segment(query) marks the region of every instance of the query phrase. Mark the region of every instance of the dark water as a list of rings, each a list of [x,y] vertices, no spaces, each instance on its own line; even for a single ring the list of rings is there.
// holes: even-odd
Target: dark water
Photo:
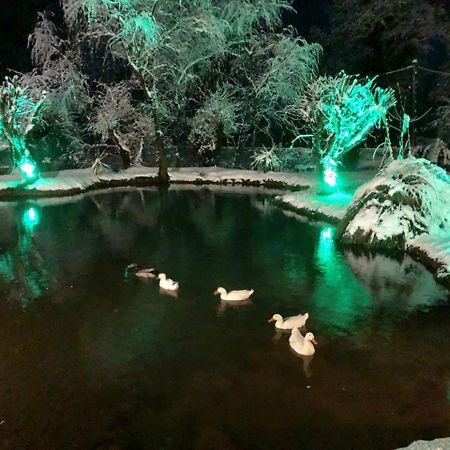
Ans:
[[[450,436],[450,309],[446,291],[435,283],[431,275],[408,257],[395,259],[380,255],[361,255],[335,248],[332,227],[310,224],[272,207],[264,194],[241,195],[203,189],[195,190],[172,190],[166,194],[151,190],[133,190],[87,195],[76,200],[49,200],[0,206],[0,449],[392,449],[415,440]],[[289,315],[309,311],[308,330],[313,331],[319,343],[315,357],[304,360],[291,353],[286,335],[278,335],[266,321],[274,312]],[[159,268],[181,283],[178,299],[162,295],[155,283],[123,278],[123,267],[132,262]],[[216,286],[256,289],[252,304],[237,306],[220,303],[211,293]]]

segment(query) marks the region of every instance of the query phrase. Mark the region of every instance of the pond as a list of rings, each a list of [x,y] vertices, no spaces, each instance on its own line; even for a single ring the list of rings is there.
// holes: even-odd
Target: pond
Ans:
[[[446,289],[436,284],[430,273],[407,256],[359,253],[335,246],[332,226],[310,222],[273,206],[269,190],[179,187],[160,192],[155,189],[129,189],[88,194],[74,198],[0,204],[0,447],[7,449],[344,449],[391,449],[419,439],[450,436],[450,309]],[[300,358],[289,349],[288,334],[277,333],[267,321],[275,312],[286,316],[308,311],[310,316],[307,326],[319,342],[313,358]],[[163,271],[181,283],[178,298],[162,294],[155,282],[124,277],[124,267],[133,262]],[[237,306],[221,302],[211,294],[218,285],[231,289],[255,288],[252,303]]]

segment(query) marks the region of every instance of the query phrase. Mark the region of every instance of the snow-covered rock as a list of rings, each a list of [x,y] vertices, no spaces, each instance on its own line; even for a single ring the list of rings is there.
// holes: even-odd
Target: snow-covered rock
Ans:
[[[337,239],[344,243],[361,244],[367,247],[406,250],[408,241],[424,234],[431,235],[442,235],[450,237],[450,178],[444,170],[425,159],[408,158],[404,160],[397,160],[393,162],[371,181],[360,187],[355,194],[353,201],[339,225],[336,234]]]
[[[422,440],[414,442],[408,446],[397,450],[450,450],[450,438],[444,438],[440,439],[436,439],[432,441],[426,441]]]

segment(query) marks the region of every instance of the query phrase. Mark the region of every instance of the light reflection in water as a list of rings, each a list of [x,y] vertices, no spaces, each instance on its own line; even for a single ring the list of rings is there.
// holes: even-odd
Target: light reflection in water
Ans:
[[[41,296],[48,284],[48,280],[45,261],[40,252],[39,247],[34,245],[34,233],[36,228],[40,222],[40,217],[38,209],[33,207],[28,207],[23,212],[21,216],[21,223],[17,227],[17,243],[16,247],[0,256],[0,274],[3,279],[9,283],[9,291],[6,297],[20,304],[25,309],[32,301]]]
[[[22,222],[28,234],[32,234],[35,227],[39,224],[40,220],[39,213],[36,208],[32,207],[26,209],[23,214]]]
[[[314,256],[316,264],[321,274],[311,300],[317,320],[325,324],[330,331],[337,334],[341,332],[349,332],[355,328],[357,319],[363,317],[368,314],[368,308],[370,304],[370,295],[365,286],[355,278],[351,269],[340,253],[336,250],[333,238],[334,230],[328,226],[324,226],[321,231],[318,245]]]

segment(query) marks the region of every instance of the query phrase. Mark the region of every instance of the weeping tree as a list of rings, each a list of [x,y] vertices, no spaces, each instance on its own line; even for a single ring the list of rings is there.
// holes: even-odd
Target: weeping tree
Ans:
[[[166,155],[166,146],[181,137],[197,145],[201,151],[216,146],[221,140],[243,140],[261,130],[270,135],[279,108],[292,101],[316,73],[319,46],[311,46],[292,34],[281,31],[281,13],[290,6],[286,0],[179,0],[61,0],[66,29],[61,37],[49,18],[42,15],[30,42],[33,46],[33,57],[38,68],[38,75],[54,94],[55,105],[54,114],[69,131],[86,116],[97,124],[78,127],[81,140],[87,130],[103,140],[108,136],[115,141],[122,154],[133,147],[133,142],[124,143],[124,136],[131,136],[131,130],[144,119],[151,131],[144,136],[154,143],[159,155],[159,175],[162,182],[168,182]],[[120,71],[122,78],[114,81],[127,101],[126,118],[115,112],[121,105],[107,92],[105,75]],[[63,80],[68,75],[76,80],[73,91]],[[113,116],[108,118],[106,128],[101,129],[101,120],[108,112]],[[63,74],[59,69],[65,65],[71,69]],[[126,124],[134,124],[127,133],[123,131]],[[68,117],[61,110],[66,109]]]
[[[132,100],[129,84],[125,82],[115,84],[103,85],[102,89],[95,102],[96,106],[94,110],[88,126],[88,130],[98,137],[100,149],[104,148],[108,142],[113,142],[114,146],[118,149],[125,167],[138,166],[142,164],[142,154],[145,142],[150,137],[154,135],[153,123],[150,116],[142,107],[142,105],[135,105]],[[97,151],[96,156],[96,161],[101,162],[102,158],[107,152],[104,150],[101,152]]]
[[[340,162],[343,155],[349,152],[366,139],[375,128],[384,128],[386,148],[391,149],[390,144],[388,120],[388,111],[396,102],[393,90],[374,86],[375,79],[369,79],[364,82],[359,82],[355,76],[348,75],[343,72],[335,77],[321,77],[311,84],[298,104],[294,107],[293,112],[297,112],[302,119],[306,129],[311,132],[307,134],[300,134],[293,140],[308,139],[312,140],[314,150],[319,157],[324,171],[324,180],[331,186],[336,185],[336,168]]]
[[[35,126],[41,120],[46,96],[46,92],[42,90],[39,92],[32,93],[17,75],[11,78],[6,77],[0,87],[0,140],[5,141],[9,149],[11,158],[11,168],[19,167],[22,171],[27,179],[35,179],[37,176],[37,171],[35,163],[31,156],[27,143],[27,139],[31,131]]]

